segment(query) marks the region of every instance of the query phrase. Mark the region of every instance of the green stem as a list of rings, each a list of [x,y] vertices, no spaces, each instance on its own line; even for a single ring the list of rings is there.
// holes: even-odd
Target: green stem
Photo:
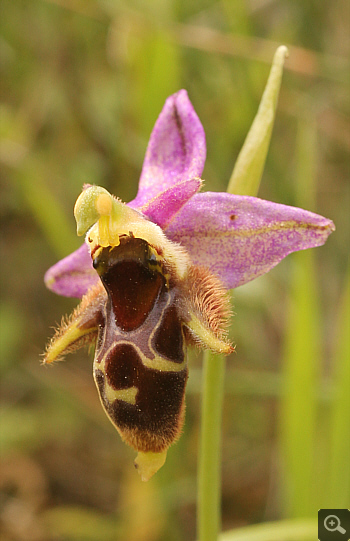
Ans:
[[[221,525],[220,511],[221,503],[221,443],[222,409],[224,393],[225,357],[206,352],[204,356],[203,377],[202,412],[200,447],[199,456],[198,489],[198,536],[200,541],[217,541]]]
[[[206,352],[204,362],[201,433],[199,456],[198,489],[198,531],[199,541],[217,541],[221,523],[220,514],[221,492],[221,436],[222,410],[224,391],[225,358]],[[236,163],[227,191],[234,194],[256,195],[258,190],[270,140],[276,109],[285,58],[288,52],[286,47],[282,46],[276,50],[270,74],[258,111]]]

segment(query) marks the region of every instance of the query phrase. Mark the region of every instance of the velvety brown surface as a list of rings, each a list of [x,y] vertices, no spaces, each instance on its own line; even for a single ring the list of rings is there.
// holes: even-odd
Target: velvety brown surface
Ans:
[[[117,400],[112,405],[106,404],[112,418],[120,428],[137,428],[161,434],[172,429],[173,424],[179,413],[181,407],[187,376],[187,369],[177,372],[164,372],[150,369],[144,366],[135,349],[130,345],[121,344],[115,347],[108,356],[106,372],[109,383],[116,389],[122,389],[134,386],[138,388],[135,405]]]
[[[130,331],[138,327],[143,323],[150,312],[165,281],[162,275],[150,269],[150,266],[154,265],[153,260],[149,260],[147,243],[139,239],[127,238],[125,242],[112,250],[105,248],[93,264],[97,270],[111,300],[117,326],[124,331]]]
[[[153,346],[158,353],[172,361],[182,363],[184,358],[183,345],[183,336],[181,328],[181,323],[178,316],[177,311],[175,306],[172,306],[166,310],[163,320],[156,333]]]

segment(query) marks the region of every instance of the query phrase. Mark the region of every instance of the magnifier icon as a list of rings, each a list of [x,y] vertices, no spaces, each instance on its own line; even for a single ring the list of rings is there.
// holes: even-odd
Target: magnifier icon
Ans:
[[[324,526],[327,530],[331,532],[338,531],[342,534],[346,534],[346,530],[341,526],[340,519],[335,515],[329,515],[325,518],[324,522]]]

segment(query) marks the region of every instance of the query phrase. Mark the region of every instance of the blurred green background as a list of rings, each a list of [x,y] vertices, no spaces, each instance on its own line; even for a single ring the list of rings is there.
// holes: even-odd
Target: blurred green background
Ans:
[[[72,208],[84,182],[100,184],[127,202],[135,196],[149,134],[167,96],[185,87],[206,131],[208,156],[203,176],[206,190],[225,191],[235,160],[255,114],[277,45],[289,45],[277,116],[260,196],[277,202],[305,207],[334,220],[337,230],[323,248],[290,256],[269,274],[235,291],[232,337],[237,346],[236,354],[227,359],[222,458],[223,482],[223,529],[285,518],[309,517],[315,519],[319,507],[348,507],[350,502],[349,441],[349,311],[346,307],[349,233],[349,5],[347,0],[324,2],[317,0],[130,0],[1,0],[1,197],[0,201],[1,223],[1,419],[0,526],[4,541],[113,541],[183,541],[195,539],[196,475],[200,413],[201,357],[191,352],[185,429],[181,440],[169,450],[167,463],[149,483],[142,483],[133,467],[134,452],[125,446],[102,411],[92,377],[92,355],[85,350],[50,368],[40,366],[40,355],[55,324],[76,305],[76,300],[59,297],[44,288],[43,276],[46,269],[81,243],[76,236]]]

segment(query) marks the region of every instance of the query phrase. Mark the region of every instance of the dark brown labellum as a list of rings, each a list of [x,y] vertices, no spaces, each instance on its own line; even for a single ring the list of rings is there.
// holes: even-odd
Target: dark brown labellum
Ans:
[[[94,261],[94,265],[108,294],[108,300],[105,307],[94,363],[94,375],[102,403],[111,420],[126,441],[140,452],[161,452],[175,440],[181,429],[184,411],[184,394],[187,377],[186,352],[182,322],[177,309],[177,288],[169,286],[169,282],[161,261],[146,241],[130,237],[122,237],[119,246],[102,250]]]

